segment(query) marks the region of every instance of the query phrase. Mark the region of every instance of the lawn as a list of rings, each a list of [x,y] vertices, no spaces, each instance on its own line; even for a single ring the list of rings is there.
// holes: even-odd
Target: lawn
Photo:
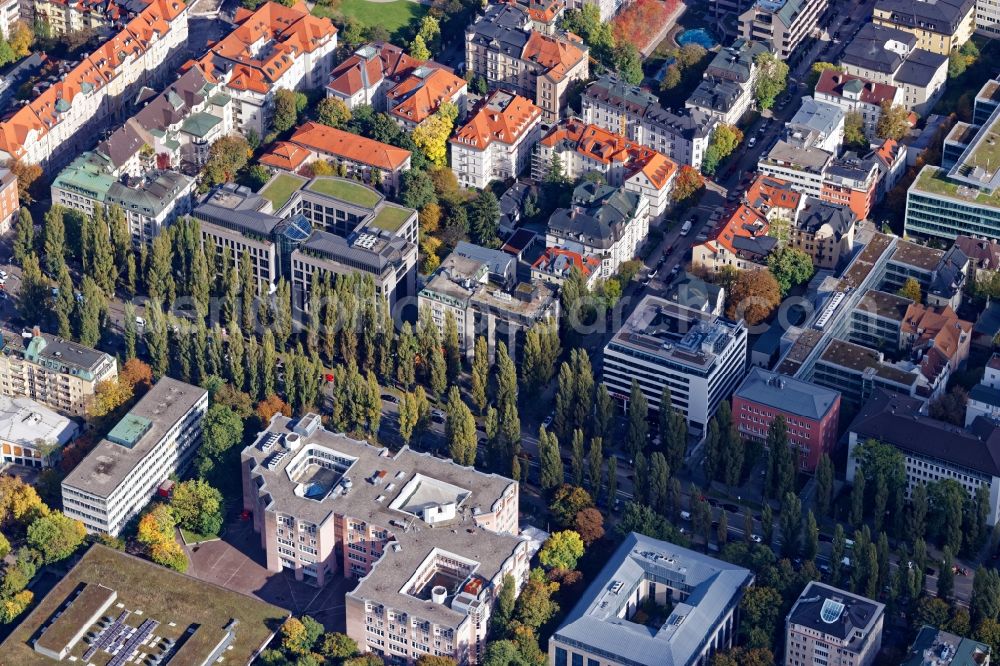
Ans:
[[[299,189],[306,182],[303,178],[287,174],[280,174],[273,179],[261,192],[262,196],[270,201],[275,212],[285,205],[295,191]]]
[[[342,0],[337,11],[319,4],[314,7],[312,12],[314,15],[334,18],[338,15],[353,18],[366,27],[383,26],[393,38],[410,25],[420,21],[427,12],[427,7],[421,4],[407,0],[397,0],[385,3],[377,3],[366,0]]]
[[[987,192],[979,192],[973,197],[959,190],[959,183],[947,179],[947,171],[938,167],[926,166],[920,172],[916,180],[916,189],[935,194],[973,201],[980,204],[991,206],[1000,206],[1000,189],[991,195]],[[965,190],[965,192],[975,192],[975,190]]]
[[[352,204],[368,208],[374,208],[381,198],[377,192],[363,185],[342,179],[321,177],[314,180],[307,188],[312,191],[339,199]]]
[[[412,215],[412,210],[394,206],[385,206],[371,223],[378,228],[391,232],[397,232],[403,224]]]

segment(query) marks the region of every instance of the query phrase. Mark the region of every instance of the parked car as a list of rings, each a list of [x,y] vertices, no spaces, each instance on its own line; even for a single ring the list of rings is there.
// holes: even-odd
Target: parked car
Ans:
[[[756,136],[751,136],[748,143],[748,148],[753,148],[756,144]]]
[[[751,539],[754,543],[758,543],[758,544],[762,543],[763,540],[761,536],[757,534],[751,534]]]
[[[381,393],[381,399],[386,402],[393,404],[399,404],[399,399],[395,395],[388,393]]]
[[[542,423],[542,426],[547,429],[552,425],[554,417],[555,416],[551,413],[546,416]]]

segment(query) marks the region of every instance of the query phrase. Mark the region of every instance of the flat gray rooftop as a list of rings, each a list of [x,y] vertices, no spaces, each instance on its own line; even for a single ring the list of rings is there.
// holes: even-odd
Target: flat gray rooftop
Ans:
[[[740,600],[744,590],[753,580],[753,574],[746,569],[667,542],[632,533],[624,541],[581,597],[562,625],[553,636],[553,640],[573,641],[614,663],[624,662],[646,666],[677,666],[691,664],[709,637],[711,631]],[[689,592],[685,601],[677,604],[659,631],[621,618],[633,591],[645,578]]]
[[[200,401],[207,396],[207,390],[164,376],[149,391],[129,412],[122,420],[129,420],[129,426],[123,429],[132,434],[135,430],[132,426],[135,417],[150,423],[131,446],[103,439],[65,479],[62,484],[99,497],[107,498],[134,468],[139,465],[166,433]]]

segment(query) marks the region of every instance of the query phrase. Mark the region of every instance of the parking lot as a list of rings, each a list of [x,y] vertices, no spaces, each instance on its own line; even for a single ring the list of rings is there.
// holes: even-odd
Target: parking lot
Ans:
[[[327,631],[345,631],[344,595],[354,587],[356,581],[338,577],[320,589],[303,582],[296,581],[291,573],[267,571],[264,562],[264,553],[260,545],[259,535],[254,533],[250,522],[238,520],[227,524],[223,539],[185,547],[190,559],[188,574],[200,580],[216,584],[254,597],[286,609],[295,615],[310,615],[324,625]]]

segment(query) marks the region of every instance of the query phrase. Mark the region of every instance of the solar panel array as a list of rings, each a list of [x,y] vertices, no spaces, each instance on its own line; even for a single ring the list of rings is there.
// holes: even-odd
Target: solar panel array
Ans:
[[[140,626],[131,636],[112,659],[108,662],[107,666],[120,666],[130,659],[137,649],[159,625],[158,621],[151,619],[146,619]]]
[[[125,610],[107,627],[101,631],[95,640],[83,655],[83,661],[87,662],[98,650],[103,649],[114,641],[129,628],[124,623],[130,614],[129,610]]]

